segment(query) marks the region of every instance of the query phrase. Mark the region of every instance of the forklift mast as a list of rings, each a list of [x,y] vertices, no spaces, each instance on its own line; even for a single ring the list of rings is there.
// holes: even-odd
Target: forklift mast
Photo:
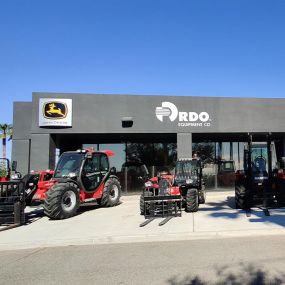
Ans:
[[[265,139],[261,142],[253,142],[253,134],[249,134],[247,147],[244,154],[245,173],[248,183],[248,185],[251,189],[254,183],[256,183],[259,185],[264,184],[263,191],[263,207],[268,208],[269,204],[272,194],[273,170],[272,164],[272,160],[274,160],[276,166],[276,156],[275,145],[272,141],[271,134],[269,133],[265,135]],[[258,165],[258,169],[256,164],[259,158],[259,161],[264,161],[264,165]],[[256,154],[255,150],[261,151],[257,154]],[[254,155],[257,155],[255,158],[254,159]]]

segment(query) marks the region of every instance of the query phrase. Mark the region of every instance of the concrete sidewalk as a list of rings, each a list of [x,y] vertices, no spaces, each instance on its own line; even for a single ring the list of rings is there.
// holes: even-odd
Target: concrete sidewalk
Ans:
[[[139,214],[139,195],[131,196],[125,196],[121,198],[122,203],[119,206],[111,208],[99,208],[96,206],[86,206],[82,207],[80,213],[76,216],[67,220],[53,221],[44,216],[41,208],[28,208],[28,221],[27,225],[6,231],[0,232],[0,250],[9,250],[14,249],[72,245],[139,242],[184,240],[256,235],[285,234],[285,208],[270,210],[270,216],[265,216],[261,209],[253,209],[250,217],[246,216],[245,212],[234,208],[234,192],[212,192],[207,194],[207,199],[206,204],[200,206],[199,212],[193,213],[186,213],[183,211],[182,217],[174,218],[163,226],[157,226],[162,219],[156,219],[146,226],[142,228],[138,226],[144,221],[144,217]]]

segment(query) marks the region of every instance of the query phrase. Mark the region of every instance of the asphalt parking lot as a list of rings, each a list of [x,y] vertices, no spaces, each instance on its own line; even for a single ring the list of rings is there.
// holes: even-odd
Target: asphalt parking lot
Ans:
[[[5,250],[42,247],[76,245],[120,243],[164,241],[184,240],[256,235],[262,235],[285,234],[285,208],[270,210],[270,216],[265,216],[262,209],[256,208],[252,209],[251,215],[247,216],[245,211],[235,209],[234,204],[234,193],[231,191],[220,192],[208,192],[205,205],[200,205],[199,211],[195,213],[187,213],[183,211],[182,217],[173,218],[169,222],[162,226],[157,225],[162,219],[158,218],[144,227],[138,227],[144,220],[144,216],[139,215],[139,195],[127,196],[122,196],[120,205],[112,208],[100,208],[96,205],[82,206],[78,215],[69,219],[56,221],[50,220],[44,215],[41,207],[33,208],[27,208],[27,224],[23,226],[5,231],[0,232],[0,250]]]

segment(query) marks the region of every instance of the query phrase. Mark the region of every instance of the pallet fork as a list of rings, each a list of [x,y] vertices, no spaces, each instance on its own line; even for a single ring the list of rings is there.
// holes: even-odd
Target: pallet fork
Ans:
[[[167,195],[145,196],[144,194],[144,215],[146,219],[143,223],[140,224],[140,228],[145,226],[157,218],[164,218],[159,224],[159,226],[163,226],[170,220],[174,217],[182,217],[182,195]],[[148,192],[147,190],[143,192]]]

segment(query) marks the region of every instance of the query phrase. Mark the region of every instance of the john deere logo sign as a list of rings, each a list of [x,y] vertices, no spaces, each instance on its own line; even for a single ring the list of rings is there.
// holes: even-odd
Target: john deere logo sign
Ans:
[[[189,112],[179,111],[177,107],[173,103],[169,102],[162,102],[161,107],[156,107],[155,112],[156,116],[159,121],[163,122],[165,117],[171,121],[172,122],[178,119],[178,124],[177,122],[178,127],[210,127],[211,125],[211,121],[212,121],[208,113],[204,111],[200,112],[196,112],[192,111]]]
[[[55,98],[57,99],[49,98],[40,98],[39,103],[39,126],[59,126],[68,127],[72,126],[72,99],[61,99]]]
[[[64,103],[58,102],[54,101],[56,102],[48,102],[44,104],[43,109],[43,114],[45,118],[52,119],[61,119],[66,117],[67,115],[68,109],[66,104]]]

